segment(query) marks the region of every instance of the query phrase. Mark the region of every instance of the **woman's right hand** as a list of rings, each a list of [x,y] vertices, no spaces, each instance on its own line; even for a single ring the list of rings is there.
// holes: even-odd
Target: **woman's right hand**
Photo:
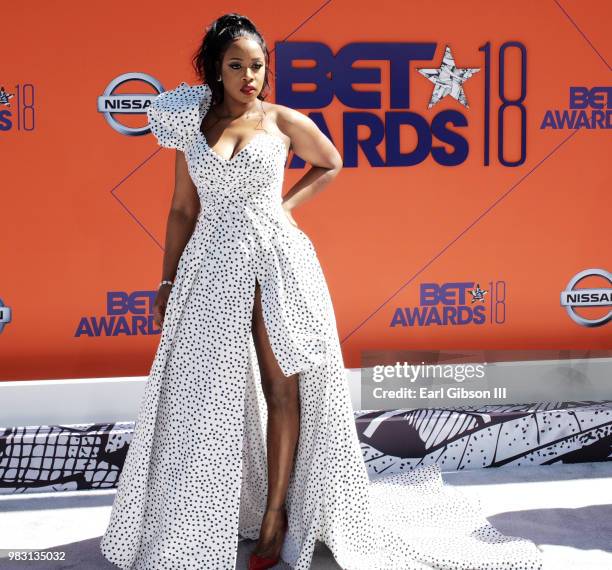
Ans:
[[[158,327],[162,327],[165,316],[166,307],[170,293],[171,289],[169,285],[165,284],[160,287],[155,298],[153,308],[153,318],[154,322]]]

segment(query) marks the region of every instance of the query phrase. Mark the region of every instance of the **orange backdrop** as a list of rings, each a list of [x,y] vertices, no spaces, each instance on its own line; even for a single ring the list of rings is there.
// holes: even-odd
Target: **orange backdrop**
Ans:
[[[95,10],[79,1],[37,3],[36,10],[14,3],[4,7],[0,103],[0,151],[3,196],[0,361],[0,380],[147,374],[160,336],[147,310],[160,278],[166,217],[173,188],[174,151],[158,148],[152,134],[129,136],[112,127],[96,104],[111,80],[125,73],[147,73],[169,90],[182,81],[197,83],[189,62],[209,23],[224,12],[238,11],[254,19],[270,47],[273,95],[292,90],[292,76],[279,73],[280,42],[315,42],[336,53],[352,44],[395,43],[434,43],[432,58],[392,66],[388,60],[355,61],[352,68],[377,69],[380,78],[350,85],[353,90],[380,93],[380,107],[351,109],[338,96],[323,108],[299,110],[322,117],[338,150],[355,150],[357,163],[349,166],[322,193],[295,211],[295,218],[316,246],[333,298],[346,367],[359,367],[361,350],[460,348],[612,348],[611,325],[589,327],[576,324],[560,304],[560,295],[574,274],[591,267],[612,270],[610,207],[610,133],[604,128],[541,128],[547,111],[567,112],[571,87],[597,88],[609,86],[612,45],[608,28],[612,9],[610,1],[553,0],[501,2],[401,1],[303,1],[284,8],[276,2],[154,2],[123,5],[119,19],[115,10]],[[384,166],[389,153],[384,136],[376,147],[383,164],[374,164],[347,128],[347,117],[362,112],[384,126],[392,113],[413,112],[430,125],[446,109],[461,114],[466,125],[446,125],[466,141],[470,150],[454,165],[439,165],[431,153],[413,166]],[[516,167],[499,163],[500,49],[505,42],[518,42],[526,49],[525,161]],[[487,292],[481,301],[465,300],[466,315],[480,302],[484,322],[391,325],[423,305],[422,284],[475,283]],[[479,68],[463,85],[468,107],[449,94],[428,109],[435,85],[416,68],[439,69],[448,45],[458,68]],[[505,112],[504,151],[507,161],[519,158],[521,141],[520,108],[511,105]],[[516,98],[521,92],[521,61],[519,49],[507,50],[504,74],[506,98]],[[399,130],[400,152],[409,153],[418,144],[418,132],[406,125]],[[113,114],[119,124],[146,128],[145,113]],[[391,107],[392,88],[404,96],[409,85],[410,108]],[[293,162],[286,172],[286,191],[305,171]],[[460,298],[450,288],[448,303],[435,309],[459,310]],[[487,67],[490,81],[488,146],[485,137]],[[579,308],[580,315],[601,316],[609,307]],[[433,135],[432,145],[453,153],[453,146]],[[605,279],[590,278],[583,286],[611,287]],[[355,135],[366,140],[371,130],[361,123]],[[121,92],[142,91],[142,85],[125,83]],[[489,44],[490,64],[485,66],[484,45]],[[487,145],[491,163],[483,164]],[[602,114],[610,105],[603,96]],[[333,73],[344,73],[339,62]]]

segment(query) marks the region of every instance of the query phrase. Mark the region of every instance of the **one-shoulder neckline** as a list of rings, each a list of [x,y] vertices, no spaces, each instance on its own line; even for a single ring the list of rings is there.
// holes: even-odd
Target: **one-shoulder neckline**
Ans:
[[[208,112],[210,105],[210,98],[211,94],[209,84],[199,84],[194,86],[201,91],[200,99],[198,107],[198,119],[197,133],[206,148],[213,157],[225,164],[233,164],[239,156],[251,146],[259,136],[270,136],[282,146],[284,156],[286,161],[289,151],[285,143],[284,139],[277,134],[264,131],[259,131],[254,134],[246,145],[242,148],[232,157],[228,159],[217,153],[209,144],[206,136],[202,130],[202,124],[204,117]]]

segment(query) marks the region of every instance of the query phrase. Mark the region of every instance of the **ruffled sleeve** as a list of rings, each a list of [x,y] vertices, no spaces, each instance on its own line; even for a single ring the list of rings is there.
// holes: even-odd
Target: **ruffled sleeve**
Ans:
[[[155,136],[160,146],[167,148],[174,148],[183,151],[198,131],[203,117],[210,106],[211,94],[210,88],[205,84],[191,86],[182,81],[176,88],[161,93],[153,99],[146,111],[151,131]]]

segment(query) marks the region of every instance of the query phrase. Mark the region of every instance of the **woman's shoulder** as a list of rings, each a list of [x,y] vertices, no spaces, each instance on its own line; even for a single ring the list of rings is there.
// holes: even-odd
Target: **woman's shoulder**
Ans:
[[[304,113],[296,109],[280,104],[275,104],[274,113],[275,120],[278,127],[286,136],[291,137],[292,133],[296,133],[305,128],[315,124],[315,123]]]
[[[267,103],[268,106],[266,110],[273,122],[278,134],[284,136],[290,141],[290,137],[291,127],[300,121],[305,115],[299,111],[290,107],[277,103]]]

